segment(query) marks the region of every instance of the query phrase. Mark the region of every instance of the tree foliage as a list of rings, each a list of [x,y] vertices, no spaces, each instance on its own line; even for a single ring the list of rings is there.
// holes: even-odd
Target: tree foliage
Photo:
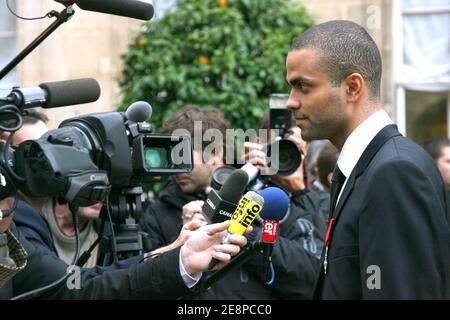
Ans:
[[[121,106],[127,106],[138,99],[148,101],[153,107],[152,124],[157,128],[174,112],[186,104],[217,107],[223,111],[234,128],[257,128],[259,119],[268,107],[268,98],[271,93],[287,92],[288,88],[285,81],[285,57],[292,40],[314,23],[303,6],[283,0],[179,0],[174,10],[165,14],[161,20],[145,22],[127,52],[123,57],[124,69],[119,81],[122,98]]]

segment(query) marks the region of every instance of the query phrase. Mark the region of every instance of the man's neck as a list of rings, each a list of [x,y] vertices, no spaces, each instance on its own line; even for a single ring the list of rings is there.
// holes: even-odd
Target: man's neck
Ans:
[[[361,104],[355,105],[352,109],[354,110],[345,128],[342,128],[341,133],[330,139],[333,145],[335,145],[340,152],[346,141],[353,131],[362,123],[372,115],[378,111],[382,110],[379,103],[368,103],[366,104]]]

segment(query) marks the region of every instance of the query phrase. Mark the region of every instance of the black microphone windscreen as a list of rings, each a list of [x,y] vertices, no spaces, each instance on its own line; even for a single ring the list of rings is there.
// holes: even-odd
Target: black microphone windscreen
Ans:
[[[99,84],[95,79],[89,78],[85,78],[81,79],[43,83],[38,86],[46,92],[46,101],[42,108],[50,108],[68,106],[93,102],[97,100],[100,96],[100,88]]]
[[[248,179],[248,174],[244,171],[240,169],[234,171],[224,183],[220,190],[219,189],[219,194],[222,198],[226,200],[234,203],[238,203],[244,192],[247,185]]]
[[[85,10],[98,12],[121,16],[133,18],[143,20],[149,20],[153,17],[154,11],[153,6],[149,3],[141,1],[129,0],[77,0],[76,3],[81,9]]]
[[[125,114],[128,120],[135,122],[142,122],[146,121],[151,117],[152,111],[150,104],[144,101],[139,101],[132,103],[127,109],[125,113]]]

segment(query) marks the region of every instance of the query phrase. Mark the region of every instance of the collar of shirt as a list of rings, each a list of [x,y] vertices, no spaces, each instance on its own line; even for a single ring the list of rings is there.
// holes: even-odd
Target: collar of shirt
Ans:
[[[384,110],[380,110],[369,117],[360,124],[350,135],[345,142],[337,162],[339,168],[345,176],[347,178],[348,178],[364,151],[372,140],[382,129],[388,125],[393,124],[393,122]]]

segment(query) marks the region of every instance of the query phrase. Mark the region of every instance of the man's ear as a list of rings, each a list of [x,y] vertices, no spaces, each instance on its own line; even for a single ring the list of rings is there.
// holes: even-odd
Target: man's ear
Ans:
[[[355,102],[360,99],[360,98],[364,93],[366,90],[366,84],[364,78],[358,73],[352,73],[344,79],[343,83],[345,91],[345,94],[347,102]]]

